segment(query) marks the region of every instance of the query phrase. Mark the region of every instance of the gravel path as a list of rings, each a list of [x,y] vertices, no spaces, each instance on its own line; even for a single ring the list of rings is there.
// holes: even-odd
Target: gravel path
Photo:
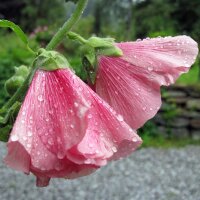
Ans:
[[[52,180],[50,186],[46,188],[35,188],[35,180],[33,176],[27,176],[19,172],[6,168],[2,161],[3,155],[5,155],[5,151],[4,144],[0,144],[1,159],[0,166],[0,200],[82,200],[200,200],[200,147],[189,146],[181,149],[167,149],[169,150],[148,148],[139,150],[127,158],[116,162],[113,162],[101,169],[94,174],[86,177],[71,181],[63,180]]]

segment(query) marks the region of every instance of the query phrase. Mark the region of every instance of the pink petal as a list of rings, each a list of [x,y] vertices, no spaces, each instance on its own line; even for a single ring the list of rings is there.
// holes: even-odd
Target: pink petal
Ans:
[[[7,165],[27,173],[30,171],[37,177],[37,185],[43,187],[48,185],[50,178],[56,177],[61,178],[76,178],[80,176],[88,175],[98,169],[102,164],[106,164],[107,160],[116,159],[120,156],[127,155],[137,148],[141,144],[141,140],[134,130],[131,129],[116,112],[111,109],[109,105],[99,98],[93,90],[83,82],[69,69],[64,69],[50,72],[40,70],[36,72],[31,85],[26,96],[15,123],[8,144],[8,154],[5,159]],[[130,144],[124,149],[121,148],[121,142]],[[93,144],[96,149],[90,149],[89,144]],[[117,150],[112,151],[114,145]]]
[[[197,43],[189,37],[185,36],[179,36],[175,37],[171,37],[150,39],[141,40],[143,41],[129,42],[116,44],[123,52],[123,57],[112,57],[100,56],[99,61],[96,83],[96,92],[106,101],[119,113],[124,116],[126,122],[135,129],[141,127],[145,122],[156,114],[161,105],[160,88],[161,85],[168,85],[174,83],[177,78],[183,73],[187,72],[195,60],[198,53]]]

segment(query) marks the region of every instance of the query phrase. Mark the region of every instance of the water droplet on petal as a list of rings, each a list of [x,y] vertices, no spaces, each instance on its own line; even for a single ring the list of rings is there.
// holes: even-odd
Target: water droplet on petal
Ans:
[[[89,160],[85,160],[84,163],[87,164],[91,164],[92,162],[92,161],[88,159]]]
[[[118,95],[118,91],[115,91],[115,94]]]
[[[37,100],[41,102],[44,101],[43,96],[42,95],[38,95],[37,99],[39,99]]]
[[[117,152],[117,148],[114,146],[113,145],[112,150],[115,154]]]
[[[57,155],[58,159],[63,159],[65,156],[65,154],[61,152],[57,152],[59,153]]]
[[[145,111],[146,110],[146,106],[145,105],[142,109]]]
[[[138,141],[137,137],[133,137],[132,140],[133,142],[137,142]]]
[[[49,138],[48,140],[48,144],[51,145],[55,144],[54,143],[52,138]]]
[[[88,117],[90,119],[93,117],[92,114],[89,114]]]
[[[148,71],[153,71],[153,67],[152,66],[148,66],[150,67],[147,67]]]
[[[74,124],[72,124],[69,126],[73,129],[74,128]]]
[[[27,134],[30,138],[32,136],[32,132],[30,131],[29,130]]]
[[[122,122],[124,120],[122,115],[119,114],[117,117],[118,121]]]
[[[78,107],[78,103],[76,102],[74,102],[74,106],[77,107]]]
[[[45,121],[48,122],[49,122],[49,118],[46,118]]]
[[[23,140],[26,141],[27,139],[26,135],[25,137],[24,135]]]
[[[150,111],[154,110],[152,109],[154,108],[150,108]]]
[[[11,141],[13,141],[13,142],[18,140],[18,136],[16,135],[12,135],[11,137]]]

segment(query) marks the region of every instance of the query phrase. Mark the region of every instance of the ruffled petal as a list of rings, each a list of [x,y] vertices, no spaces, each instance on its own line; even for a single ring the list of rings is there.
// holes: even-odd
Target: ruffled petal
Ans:
[[[27,173],[32,172],[37,178],[37,185],[43,187],[49,184],[50,178],[75,178],[92,173],[102,165],[106,164],[108,160],[116,159],[122,156],[130,154],[134,150],[141,144],[141,139],[124,121],[122,117],[115,112],[110,106],[97,96],[95,92],[80,79],[69,69],[64,69],[50,72],[40,70],[36,72],[32,82],[16,120],[9,139],[8,146],[8,154],[5,159],[7,165]],[[125,149],[121,150],[121,143],[130,143]]]
[[[123,57],[109,57],[101,56],[99,59],[97,76],[95,88],[97,93],[115,109],[119,113],[124,116],[126,122],[135,129],[141,127],[145,122],[156,114],[161,105],[160,86],[163,85],[168,85],[174,83],[177,78],[183,73],[187,72],[195,60],[198,53],[197,43],[189,37],[185,36],[179,36],[175,37],[171,37],[150,39],[146,39],[141,41],[120,43],[116,44],[123,52]]]

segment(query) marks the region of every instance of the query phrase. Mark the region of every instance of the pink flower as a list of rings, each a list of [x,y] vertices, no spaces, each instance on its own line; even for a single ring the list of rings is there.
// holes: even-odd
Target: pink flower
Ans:
[[[98,68],[95,88],[97,93],[115,109],[119,113],[123,116],[126,122],[135,129],[137,129],[142,126],[145,122],[156,114],[161,105],[160,86],[165,85],[167,86],[175,82],[176,79],[183,73],[188,72],[189,68],[194,62],[198,53],[197,43],[189,37],[185,36],[179,36],[175,37],[170,37],[150,39],[146,39],[134,42],[117,43],[116,46],[122,50],[124,56],[118,57],[101,56],[98,60]]]
[[[37,178],[37,186],[47,186],[49,182],[50,178],[66,178],[71,179],[86,175],[91,173],[111,160],[114,160],[129,154],[137,148],[141,144],[141,140],[134,130],[129,127],[124,121],[122,116],[117,114],[111,107],[100,98],[83,82],[69,69],[61,69],[50,72],[46,71],[38,70],[35,75],[24,101],[12,130],[8,144],[8,153],[5,159],[7,165],[15,169],[22,171],[28,175],[31,171]]]

